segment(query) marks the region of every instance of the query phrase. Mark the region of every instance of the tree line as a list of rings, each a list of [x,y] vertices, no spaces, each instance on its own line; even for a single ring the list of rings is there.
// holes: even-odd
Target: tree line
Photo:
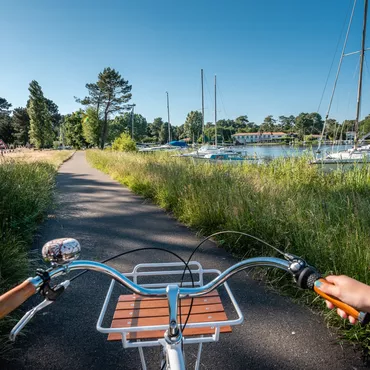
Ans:
[[[139,142],[165,143],[169,141],[168,123],[160,117],[155,118],[150,124],[142,115],[137,113],[133,114],[133,105],[130,105],[132,86],[114,69],[108,67],[98,74],[97,82],[86,83],[87,95],[82,98],[75,97],[76,102],[80,103],[82,107],[74,113],[64,115],[60,114],[58,106],[51,100],[44,96],[41,86],[37,81],[31,81],[29,88],[29,98],[25,107],[18,107],[12,110],[12,105],[4,98],[0,98],[0,137],[6,144],[23,145],[31,144],[37,148],[44,148],[57,147],[61,145],[71,146],[75,148],[90,147],[97,147],[102,148],[111,144],[123,134],[132,136],[134,141]],[[306,135],[321,134],[324,125],[324,121],[318,112],[301,113],[297,116],[292,115],[275,118],[271,115],[266,116],[263,122],[259,124],[249,121],[248,116],[243,115],[233,119],[222,119],[217,121],[217,141],[232,142],[232,134],[241,133],[269,132],[280,131],[290,134],[294,133],[302,140]],[[215,142],[215,124],[211,122],[206,122],[202,133],[202,113],[198,111],[190,111],[184,123],[178,126],[171,125],[170,131],[171,139],[176,140],[187,139],[192,142]],[[334,118],[327,119],[325,136],[329,139],[345,138],[345,132],[354,130],[354,120],[347,120],[339,124]],[[365,134],[370,132],[370,114],[359,125],[360,133]]]

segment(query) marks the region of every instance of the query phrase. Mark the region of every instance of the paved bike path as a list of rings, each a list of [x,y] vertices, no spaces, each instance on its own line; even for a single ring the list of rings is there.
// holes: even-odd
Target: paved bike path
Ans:
[[[83,152],[77,152],[71,159],[61,166],[57,180],[59,207],[51,213],[41,229],[34,246],[35,251],[39,251],[43,244],[50,239],[67,236],[77,238],[82,246],[81,258],[99,260],[123,251],[144,247],[161,247],[168,248],[186,258],[199,241],[195,234],[156,206],[136,195],[87,163]],[[234,328],[232,334],[221,335],[220,342],[204,345],[201,369],[337,369],[357,369],[364,368],[359,354],[349,348],[343,349],[337,343],[336,337],[329,332],[322,318],[310,312],[307,308],[294,304],[288,299],[270,291],[266,291],[263,286],[248,278],[246,273],[242,272],[231,279],[230,284],[245,316],[244,324]],[[107,342],[106,336],[96,331],[95,326],[109,282],[107,277],[94,273],[89,273],[72,283],[60,300],[36,316],[28,326],[27,331],[15,344],[16,360],[0,365],[4,369],[37,369],[41,370],[62,369],[140,369],[138,349],[123,349],[120,342]],[[223,250],[210,243],[195,257],[206,267],[223,270],[235,263],[235,259]],[[136,263],[174,260],[160,252],[145,251],[112,261],[112,266],[128,272]],[[150,369],[159,369],[159,348],[145,350]],[[186,356],[189,366],[195,362],[195,347],[186,348]],[[27,306],[37,302],[40,298],[34,298]]]

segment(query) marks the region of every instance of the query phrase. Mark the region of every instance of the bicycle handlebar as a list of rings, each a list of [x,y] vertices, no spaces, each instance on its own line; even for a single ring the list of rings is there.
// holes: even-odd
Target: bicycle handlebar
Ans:
[[[166,288],[145,288],[133,282],[123,274],[111,267],[99,262],[80,260],[82,261],[73,261],[68,264],[56,267],[48,272],[48,278],[52,279],[75,270],[90,270],[104,273],[114,279],[134,293],[145,296],[156,296],[164,297],[167,295]],[[183,287],[179,288],[179,298],[202,296],[215,289],[233,275],[238,272],[249,267],[264,266],[276,267],[289,272],[290,263],[282,259],[270,257],[258,257],[245,260],[236,264],[223,272],[222,274],[204,286],[191,288]],[[31,296],[40,290],[45,282],[40,275],[34,278],[30,278],[8,292],[0,296],[0,319],[7,315],[18,307]]]
[[[37,289],[33,282],[31,277],[22,283],[0,296],[0,318],[2,318],[13,311],[23,303],[29,298],[36,293]]]
[[[257,257],[242,261],[230,267],[217,277],[207,284],[201,287],[195,287],[189,288],[180,286],[179,293],[180,298],[190,297],[190,298],[204,295],[215,289],[236,273],[247,268],[259,266],[276,267],[288,272],[291,264],[287,261],[282,259],[271,257]],[[89,270],[101,272],[111,277],[130,290],[134,293],[145,296],[167,296],[166,288],[145,288],[133,282],[124,275],[113,268],[102,263],[90,261],[82,261],[74,261],[66,265],[57,268],[49,272],[50,279],[56,277],[74,270]]]
[[[275,267],[291,273],[301,288],[306,289],[311,289],[327,300],[364,324],[370,321],[370,315],[356,310],[350,306],[333,297],[327,295],[314,286],[314,282],[322,277],[314,269],[306,264],[303,260],[296,258],[289,261],[273,257],[258,257],[245,260],[232,266],[210,282],[200,287],[179,287],[179,298],[183,298],[188,297],[192,298],[204,295],[215,289],[235,274],[245,269],[260,266]],[[163,297],[167,295],[166,288],[145,288],[133,282],[123,274],[111,267],[99,262],[81,260],[71,262],[48,271],[48,277],[51,279],[74,270],[90,270],[104,273],[114,279],[134,293],[145,296],[159,296]],[[41,289],[45,282],[41,276],[28,279],[24,282],[1,296],[0,297],[0,319],[14,310],[31,296]]]

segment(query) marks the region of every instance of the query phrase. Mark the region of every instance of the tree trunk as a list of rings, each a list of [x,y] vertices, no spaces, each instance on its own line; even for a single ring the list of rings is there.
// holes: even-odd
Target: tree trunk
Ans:
[[[110,100],[111,98],[110,94],[108,98],[109,99],[106,107],[104,113],[104,121],[102,126],[101,135],[101,148],[103,151],[107,133],[108,118],[109,110],[109,109],[111,102]]]
[[[101,144],[101,148],[103,151],[104,147],[107,133],[108,117],[108,114],[107,111],[104,115],[104,122],[102,128]]]

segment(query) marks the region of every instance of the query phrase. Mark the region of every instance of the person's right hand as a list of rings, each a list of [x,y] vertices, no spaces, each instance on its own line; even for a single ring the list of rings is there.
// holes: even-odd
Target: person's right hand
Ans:
[[[320,290],[327,294],[335,297],[361,311],[366,312],[370,312],[370,286],[344,275],[338,276],[332,275],[325,278],[330,284],[324,282],[316,281],[315,284]],[[355,324],[357,320],[353,317],[348,315],[342,310],[338,308],[337,311],[338,315],[344,319],[348,318],[351,323]],[[336,307],[330,302],[326,300],[327,308],[332,309]]]

